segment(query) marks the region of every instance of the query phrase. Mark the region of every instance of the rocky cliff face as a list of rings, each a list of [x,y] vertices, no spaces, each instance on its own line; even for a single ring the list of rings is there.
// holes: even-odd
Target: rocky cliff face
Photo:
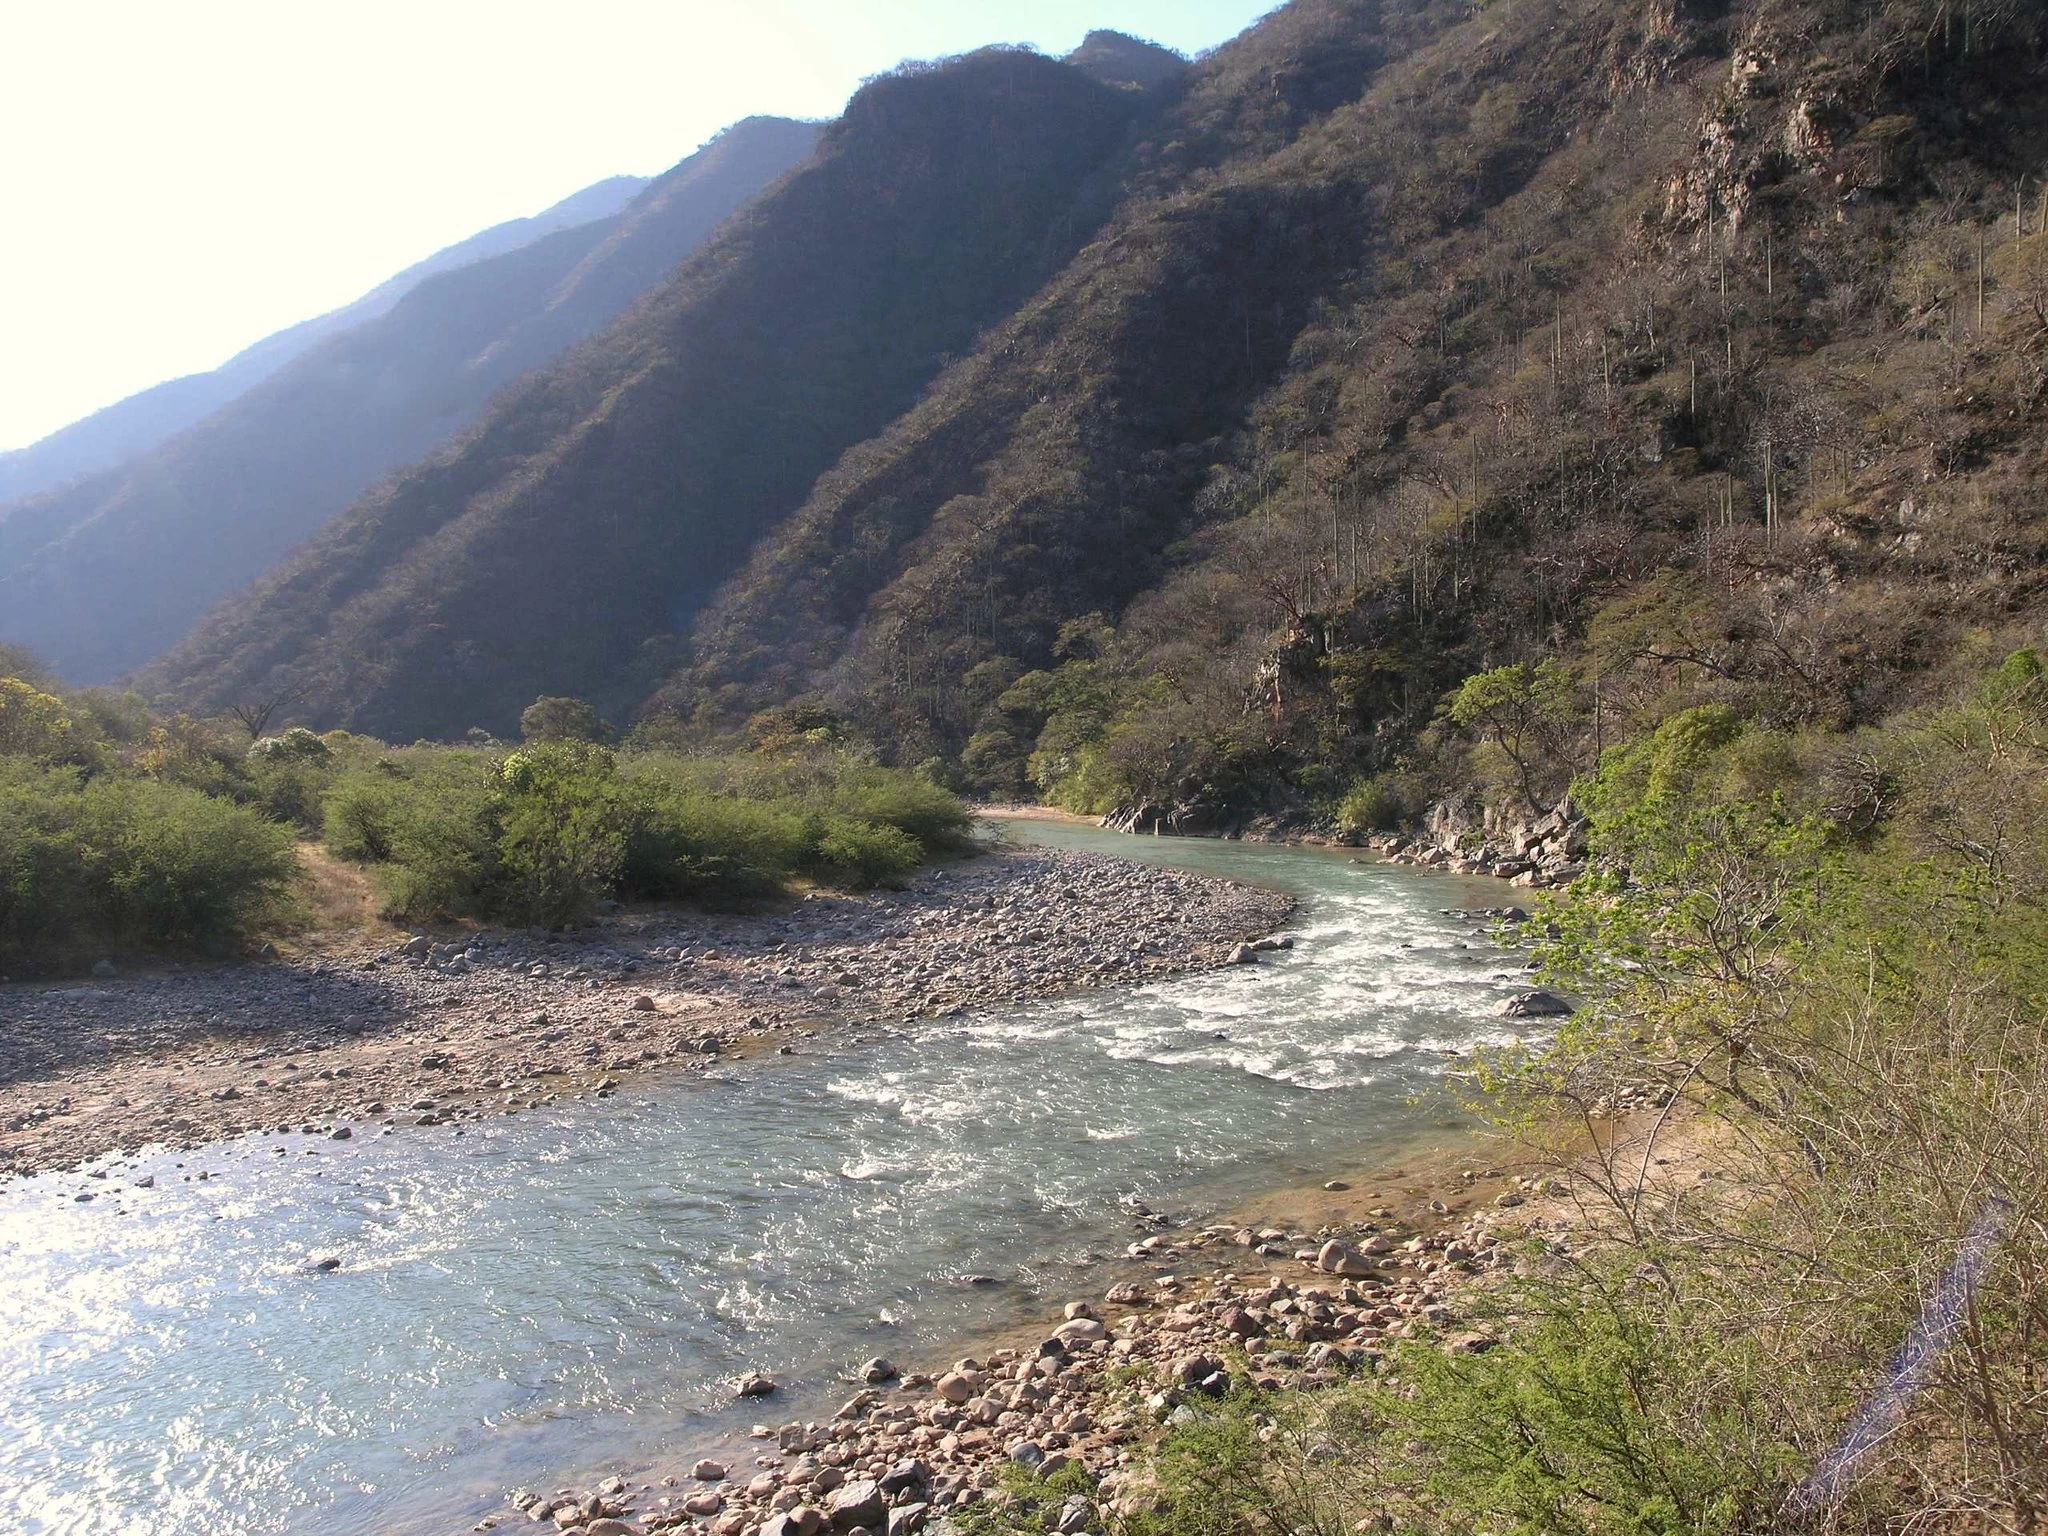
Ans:
[[[1484,875],[1507,879],[1518,888],[1545,888],[1566,885],[1586,868],[1588,825],[1568,804],[1540,814],[1509,806],[1487,805],[1477,791],[1467,791],[1430,805],[1418,832],[1378,834],[1366,842],[1394,862],[1446,869],[1451,873]]]

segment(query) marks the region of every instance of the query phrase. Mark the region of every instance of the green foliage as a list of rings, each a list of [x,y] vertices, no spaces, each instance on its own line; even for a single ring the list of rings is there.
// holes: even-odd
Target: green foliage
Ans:
[[[329,744],[319,735],[304,727],[292,727],[279,735],[258,738],[249,748],[249,757],[268,763],[293,762],[326,762],[333,754]]]
[[[505,888],[500,900],[512,914],[549,925],[581,916],[616,887],[623,865],[631,809],[622,791],[612,752],[584,741],[550,741],[528,747],[507,757],[498,770],[499,787],[492,807],[498,827],[496,851]]]
[[[1519,663],[1474,674],[1462,683],[1448,702],[1447,715],[1456,726],[1481,735],[1504,757],[1513,770],[1513,783],[1527,809],[1538,812],[1552,808],[1558,787],[1570,777],[1569,751],[1573,729],[1580,717],[1576,685],[1568,666],[1553,657],[1534,664]]]
[[[1729,1536],[1766,1529],[1805,1465],[1768,1391],[1769,1354],[1754,1341],[1703,1328],[1619,1272],[1576,1271],[1544,1282],[1517,1284],[1509,1301],[1533,1320],[1505,1344],[1482,1354],[1446,1354],[1434,1340],[1400,1346],[1383,1374],[1315,1395],[1237,1391],[1171,1432],[1155,1453],[1156,1509],[1111,1525],[1115,1532],[1286,1533],[1333,1536],[1377,1528],[1414,1536],[1463,1536],[1476,1530],[1536,1536]]]
[[[561,742],[605,743],[611,740],[615,734],[591,703],[579,698],[542,696],[520,714],[521,738],[530,743]]]
[[[97,947],[154,946],[217,948],[246,933],[272,910],[296,872],[291,836],[250,810],[181,786],[128,778],[84,778],[77,771],[44,771],[0,765],[0,966],[10,970],[61,965]]]
[[[1345,793],[1337,806],[1336,819],[1340,831],[1353,836],[1391,829],[1416,814],[1420,807],[1414,795],[1414,786],[1404,775],[1389,772],[1367,776],[1356,781]]]
[[[22,758],[37,762],[51,763],[69,754],[77,744],[77,728],[62,700],[17,677],[0,676],[0,756]]]
[[[794,757],[691,759],[660,754],[621,756],[588,742],[547,742],[527,746],[501,759],[479,748],[413,748],[364,762],[336,784],[325,805],[325,836],[330,852],[375,868],[392,914],[417,917],[450,912],[554,924],[573,919],[610,897],[724,903],[774,892],[796,877],[849,888],[897,884],[928,857],[966,845],[969,817],[959,801],[923,778],[827,752]]]
[[[922,850],[918,840],[896,827],[845,817],[814,818],[807,826],[806,849],[801,868],[828,884],[852,888],[899,885],[921,862]]]
[[[484,911],[496,904],[499,876],[497,807],[494,797],[495,762],[486,754],[460,749],[410,749],[373,759],[340,779],[325,799],[323,825],[325,846],[337,857],[372,866],[380,878],[387,910],[394,916],[409,917]]]

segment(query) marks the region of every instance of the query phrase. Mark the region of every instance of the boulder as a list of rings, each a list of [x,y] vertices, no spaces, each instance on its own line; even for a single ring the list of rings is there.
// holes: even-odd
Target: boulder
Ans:
[[[758,1373],[748,1373],[737,1380],[734,1385],[735,1395],[742,1398],[760,1397],[771,1395],[779,1390],[778,1384],[771,1379]]]
[[[897,1378],[901,1374],[899,1369],[895,1364],[884,1357],[876,1357],[864,1363],[861,1369],[862,1380],[871,1385],[877,1385]]]
[[[871,1479],[862,1478],[847,1483],[834,1494],[830,1512],[833,1529],[844,1532],[859,1527],[865,1527],[872,1531],[883,1527],[887,1521],[888,1506],[879,1484]]]
[[[1551,993],[1539,990],[1521,994],[1503,1001],[1495,1010],[1496,1016],[1513,1019],[1568,1016],[1575,1011],[1568,1002]]]
[[[936,1391],[950,1403],[956,1406],[963,1405],[976,1395],[973,1383],[962,1372],[947,1372],[939,1378],[936,1384]]]
[[[917,1458],[906,1458],[894,1464],[877,1482],[886,1496],[893,1498],[913,1489],[926,1487],[931,1482],[932,1470]]]
[[[1361,1277],[1376,1273],[1375,1267],[1366,1257],[1334,1239],[1325,1243],[1316,1255],[1315,1266],[1326,1273],[1342,1276]]]

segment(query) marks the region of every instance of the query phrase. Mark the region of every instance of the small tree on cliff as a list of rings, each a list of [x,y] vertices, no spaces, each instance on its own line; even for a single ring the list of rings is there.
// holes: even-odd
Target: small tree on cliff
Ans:
[[[1482,672],[1466,679],[1449,702],[1449,717],[1459,728],[1477,733],[1507,761],[1520,794],[1532,812],[1551,810],[1570,772],[1569,751],[1571,733],[1580,718],[1571,671],[1560,661],[1548,659],[1535,664],[1519,663]]]

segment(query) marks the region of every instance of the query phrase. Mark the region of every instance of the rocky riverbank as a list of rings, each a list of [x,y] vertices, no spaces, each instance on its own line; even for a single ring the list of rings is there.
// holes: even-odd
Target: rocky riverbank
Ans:
[[[817,895],[770,912],[724,915],[667,910],[625,913],[566,933],[449,929],[385,945],[342,940],[295,959],[0,989],[0,1175],[42,1172],[152,1145],[188,1147],[264,1129],[338,1138],[513,1112],[565,1093],[611,1094],[627,1072],[698,1072],[728,1053],[788,1048],[791,1039],[844,1026],[911,1019],[1228,964],[1293,910],[1290,897],[1254,887],[1082,853],[1007,849],[923,873],[903,892]]]
[[[1098,1508],[1141,1505],[1149,1496],[1144,1447],[1165,1423],[1235,1384],[1311,1391],[1376,1368],[1397,1340],[1424,1336],[1453,1351],[1485,1350],[1495,1340],[1460,1316],[1461,1301],[1511,1264],[1510,1241],[1540,1231],[1559,1252],[1570,1246],[1573,1221],[1560,1184],[1491,1168],[1442,1166],[1416,1179],[1397,1169],[1379,1179],[1281,1194],[1235,1220],[1185,1230],[1164,1226],[1132,1243],[1129,1258],[1150,1268],[1066,1305],[1043,1329],[925,1372],[903,1372],[883,1358],[860,1367],[867,1382],[830,1420],[758,1424],[749,1443],[637,1485],[616,1476],[589,1490],[511,1491],[509,1512],[480,1521],[481,1530],[541,1523],[587,1536],[698,1530],[709,1536],[905,1536],[948,1529],[950,1513],[995,1497],[1007,1470],[1021,1466],[1046,1477],[1076,1467],[1092,1493],[1073,1492],[1053,1528],[1075,1532],[1098,1528]],[[774,1385],[757,1377],[734,1386],[772,1405]]]

